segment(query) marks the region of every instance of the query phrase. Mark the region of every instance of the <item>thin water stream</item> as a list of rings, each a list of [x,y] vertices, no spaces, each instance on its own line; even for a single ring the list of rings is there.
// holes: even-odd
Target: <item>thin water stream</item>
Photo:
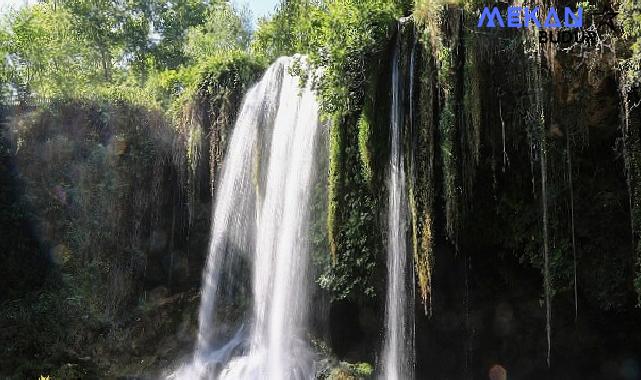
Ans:
[[[387,272],[387,282],[384,341],[383,350],[382,378],[388,380],[414,379],[414,328],[413,319],[414,307],[412,286],[410,285],[412,266],[408,259],[407,223],[408,213],[405,162],[403,147],[404,104],[406,87],[401,67],[401,42],[399,33],[393,59],[392,74],[392,96],[390,130],[390,142],[391,146],[387,182],[389,196],[388,223]],[[410,73],[409,88],[413,86],[413,75]],[[411,59],[409,72],[413,72],[413,59]]]

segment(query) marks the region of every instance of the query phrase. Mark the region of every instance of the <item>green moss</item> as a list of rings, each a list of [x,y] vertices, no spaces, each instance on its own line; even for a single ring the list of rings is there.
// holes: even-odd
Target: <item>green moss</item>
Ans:
[[[367,78],[367,89],[364,94],[364,102],[360,116],[357,122],[359,155],[362,174],[369,186],[373,189],[382,185],[389,152],[389,102],[387,90],[390,82],[387,78],[386,65],[387,61],[381,53],[378,63],[369,68]]]
[[[413,254],[417,279],[421,297],[427,314],[428,310],[431,310],[431,289],[432,267],[432,257],[431,253],[432,245],[432,239],[431,218],[428,210],[420,210],[423,211],[419,216],[419,206],[416,204],[424,200],[419,200],[413,187],[409,187],[409,205],[411,221]]]
[[[426,314],[431,310],[431,283],[433,259],[432,254],[432,216],[435,196],[434,179],[435,140],[438,123],[435,113],[434,105],[438,100],[438,96],[435,92],[437,76],[434,53],[432,42],[427,34],[423,32],[417,46],[416,58],[418,63],[416,75],[418,82],[415,86],[417,97],[415,104],[416,108],[413,123],[412,133],[407,133],[406,150],[411,153],[408,155],[410,171],[413,175],[408,182],[408,196],[410,216],[412,245],[414,262],[419,290]]]
[[[474,33],[467,33],[464,39],[465,47],[465,59],[463,71],[463,104],[462,108],[464,113],[464,141],[462,172],[465,188],[465,193],[471,194],[477,166],[479,162],[482,111],[481,108],[481,93],[480,76],[477,55],[482,54],[477,45],[477,35]]]
[[[342,128],[342,116],[336,115],[332,120],[330,125],[329,142],[329,169],[328,192],[328,215],[327,220],[328,238],[330,246],[330,251],[333,261],[336,262],[337,238],[338,224],[341,220],[338,220],[338,213],[342,189],[342,179],[344,155],[344,140]]]
[[[374,372],[374,369],[372,365],[368,363],[357,363],[353,364],[345,362],[335,363],[335,367],[328,368],[316,376],[318,380],[359,380],[371,378]]]
[[[373,168],[371,147],[372,129],[371,121],[369,120],[367,112],[363,112],[358,122],[359,157],[360,157],[362,173],[367,182],[371,187],[373,176]]]
[[[458,216],[459,200],[457,187],[458,183],[456,144],[457,129],[456,126],[455,107],[456,97],[453,86],[455,79],[452,70],[455,65],[455,61],[449,48],[445,48],[441,54],[441,58],[442,66],[440,70],[440,79],[439,83],[442,84],[443,98],[443,103],[439,123],[439,132],[441,139],[440,152],[442,161],[443,179],[443,192],[445,199],[446,228],[449,238],[456,242],[456,236],[458,228]]]
[[[447,95],[440,117],[439,126],[439,130],[441,137],[441,150],[443,177],[443,191],[445,199],[446,219],[446,228],[449,238],[455,242],[458,225],[458,199],[456,157],[456,147],[455,143],[456,133],[455,119],[451,95]]]
[[[357,120],[352,117],[338,117],[339,124],[334,124],[330,133],[330,169],[328,203],[328,234],[330,249],[333,254],[332,265],[325,267],[318,281],[321,286],[330,291],[334,299],[341,299],[362,294],[372,297],[376,294],[372,282],[381,240],[380,229],[376,222],[379,206],[378,197],[372,193],[362,174],[358,150]]]
[[[354,374],[360,377],[368,377],[373,375],[374,369],[372,365],[368,363],[355,363],[357,364],[350,365],[351,369],[353,370]]]
[[[452,8],[442,12],[443,21],[440,23],[444,29],[441,34],[443,39],[439,44],[440,48],[437,52],[437,61],[441,63],[438,72],[438,79],[441,90],[441,109],[439,122],[440,150],[442,168],[443,194],[445,201],[446,232],[451,241],[456,245],[458,244],[458,235],[460,231],[461,195],[460,173],[458,169],[459,161],[459,121],[461,91],[460,52],[462,48],[460,35],[462,26],[459,14],[456,9]]]

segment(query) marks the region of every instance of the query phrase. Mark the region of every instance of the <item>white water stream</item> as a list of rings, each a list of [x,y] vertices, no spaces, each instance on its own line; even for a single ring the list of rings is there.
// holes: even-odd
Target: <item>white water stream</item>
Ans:
[[[382,378],[388,380],[408,380],[414,378],[414,326],[413,322],[414,304],[412,287],[408,273],[412,273],[411,264],[408,260],[408,243],[406,234],[408,217],[405,161],[403,147],[402,131],[404,123],[404,95],[405,88],[400,66],[400,36],[393,57],[392,76],[392,94],[390,139],[391,145],[387,184],[389,195],[388,208],[387,285],[385,319],[385,329],[382,362]],[[409,87],[413,86],[411,73]]]
[[[200,311],[198,341],[192,362],[178,369],[170,378],[179,379],[312,379],[314,375],[313,355],[306,342],[305,332],[309,306],[308,287],[308,273],[307,230],[315,147],[318,133],[318,105],[309,83],[300,89],[300,79],[288,73],[294,59],[282,58],[269,68],[262,79],[246,95],[229,143],[214,209],[209,255],[204,273]],[[246,323],[249,333],[248,338],[242,326],[230,340],[219,342],[217,311],[229,256],[244,250],[253,252],[252,295],[252,312]],[[254,174],[256,159],[269,160],[257,166],[266,168],[266,173]],[[268,143],[257,141],[260,135],[270,139]]]

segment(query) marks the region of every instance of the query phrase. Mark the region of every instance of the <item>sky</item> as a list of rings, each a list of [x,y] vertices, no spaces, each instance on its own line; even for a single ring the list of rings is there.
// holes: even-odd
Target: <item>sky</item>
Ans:
[[[255,19],[271,14],[273,10],[279,1],[280,0],[244,0],[249,6],[253,14]],[[1,2],[5,0],[0,0]]]
[[[261,17],[271,14],[279,0],[236,0],[235,3],[247,3],[253,14],[255,20]],[[0,0],[0,14],[4,13],[10,8],[15,8],[23,5],[28,3],[33,4],[36,0]]]
[[[6,12],[11,8],[16,8],[22,6],[26,4],[32,4],[36,1],[32,0],[0,0],[0,14],[4,14]],[[259,2],[263,0],[257,0]]]

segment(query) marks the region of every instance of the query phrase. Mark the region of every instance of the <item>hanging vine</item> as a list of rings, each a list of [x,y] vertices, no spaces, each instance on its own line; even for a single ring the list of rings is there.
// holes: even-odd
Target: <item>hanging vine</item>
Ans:
[[[458,159],[459,153],[457,139],[460,120],[460,115],[459,103],[461,95],[461,63],[462,47],[461,43],[462,27],[462,16],[459,9],[447,7],[445,11],[446,17],[442,25],[444,30],[444,42],[438,54],[438,60],[441,64],[438,73],[438,78],[441,91],[441,103],[439,126],[439,133],[441,140],[440,152],[442,160],[443,180],[443,192],[445,199],[446,231],[450,240],[457,246],[460,220],[460,196],[461,190],[458,169]]]
[[[433,47],[428,35],[424,34],[417,50],[416,60],[422,63],[418,70],[418,99],[416,113],[413,123],[413,130],[414,148],[411,155],[412,161],[412,171],[414,175],[409,187],[410,210],[412,221],[412,238],[414,259],[420,293],[426,314],[431,313],[431,290],[433,258],[432,251],[432,216],[435,193],[434,184],[434,142],[436,125],[435,104],[438,100],[436,96],[436,67],[433,52]]]

